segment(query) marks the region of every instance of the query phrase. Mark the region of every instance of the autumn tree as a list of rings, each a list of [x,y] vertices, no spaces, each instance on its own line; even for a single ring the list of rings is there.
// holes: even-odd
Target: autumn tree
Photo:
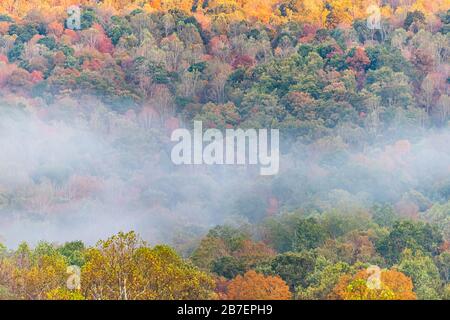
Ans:
[[[100,241],[96,248],[90,248],[87,253],[86,263],[82,270],[82,290],[85,296],[89,299],[139,300],[148,299],[205,299],[212,298],[213,280],[207,275],[183,260],[170,248],[166,246],[149,247],[133,232],[120,233],[104,241]]]
[[[324,242],[328,235],[323,225],[314,218],[310,218],[306,219],[303,219],[298,223],[296,232],[295,237],[293,241],[293,245],[296,250],[299,251],[306,249],[306,250],[318,247]]]
[[[405,249],[420,250],[432,254],[436,254],[439,247],[442,243],[442,236],[435,226],[421,222],[402,221],[395,223],[390,233],[386,236],[380,239],[379,240],[376,245],[377,251],[387,259],[391,263],[398,262],[402,254]]]
[[[380,283],[379,287],[371,287],[368,283],[368,278],[373,274],[364,269],[353,276],[346,275],[341,278],[333,291],[333,295],[338,299],[347,300],[416,300],[416,295],[413,291],[413,284],[410,278],[402,273],[395,270],[382,270],[380,274]]]

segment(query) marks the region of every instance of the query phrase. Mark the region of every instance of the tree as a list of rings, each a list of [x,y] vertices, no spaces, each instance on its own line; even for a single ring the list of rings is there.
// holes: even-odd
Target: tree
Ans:
[[[437,84],[437,80],[435,76],[431,74],[430,74],[426,76],[421,85],[421,89],[422,93],[421,95],[423,103],[425,107],[426,113],[429,114],[431,109],[433,108],[434,100],[436,93]]]
[[[364,48],[359,47],[357,48],[356,48],[351,52],[346,60],[346,63],[353,69],[358,72],[362,72],[366,70],[370,64],[370,60],[365,51]]]
[[[149,247],[134,232],[120,233],[104,241],[100,241],[96,248],[89,248],[86,255],[86,262],[82,269],[82,293],[88,299],[138,300],[145,299],[164,299],[168,300],[179,299],[208,299],[213,297],[213,279],[207,275],[183,260],[170,248],[166,246]]]
[[[81,20],[81,30],[85,30],[91,28],[98,19],[95,12],[93,8],[84,8],[86,9],[82,10],[81,17],[80,22]]]
[[[413,252],[411,249],[406,249],[402,254],[401,259],[398,265],[398,270],[404,273],[412,279],[418,298],[427,300],[434,299],[439,299],[438,291],[440,290],[441,282],[438,269],[431,258],[420,251]]]
[[[392,227],[396,219],[396,215],[394,210],[392,206],[385,204],[383,205],[375,205],[372,209],[372,215],[373,219],[376,223],[382,227]]]
[[[378,240],[376,244],[377,251],[391,263],[395,263],[399,261],[404,249],[421,250],[430,254],[436,254],[443,241],[442,235],[435,226],[423,222],[401,221],[397,221],[388,235]]]
[[[338,299],[347,300],[416,300],[416,296],[413,290],[413,284],[410,278],[409,278],[404,274],[395,270],[382,270],[380,280],[381,280],[381,284],[379,288],[371,288],[368,284],[368,279],[370,275],[365,269],[352,276],[346,275],[341,278],[333,291],[333,295]]]
[[[277,252],[282,253],[294,250],[293,243],[292,239],[293,239],[296,231],[296,227],[303,218],[299,214],[291,213],[289,214],[284,214],[280,216],[268,218],[263,223],[263,231],[264,241],[271,244],[271,245]]]
[[[322,215],[320,221],[322,226],[326,231],[330,238],[335,239],[344,235],[354,230],[367,230],[371,223],[370,215],[364,210],[333,209]]]
[[[37,300],[46,299],[48,292],[65,287],[67,277],[66,272],[67,264],[65,259],[61,255],[54,253],[40,255],[37,251],[37,255],[33,260],[31,264],[24,267],[19,267],[15,270],[13,278],[13,292],[23,299]]]
[[[227,225],[222,226],[218,226],[214,228],[209,231],[207,236],[222,239],[225,243],[228,249],[232,252],[238,250],[242,247],[244,241],[250,238],[250,235],[248,231],[242,228],[237,228]]]
[[[209,62],[207,68],[206,72],[209,79],[209,83],[208,87],[210,92],[210,97],[216,102],[220,104],[225,103],[226,96],[225,87],[229,76],[232,72],[232,67],[228,64],[221,61],[217,59]]]
[[[450,96],[446,95],[442,95],[437,102],[436,107],[436,112],[438,116],[438,123],[442,125],[446,125],[450,119]]]
[[[323,246],[317,249],[318,254],[323,256],[332,262],[345,262],[351,265],[358,263],[375,263],[382,262],[383,259],[376,255],[374,246],[370,238],[370,234],[364,233],[366,232],[351,231],[338,240],[327,240]]]
[[[409,79],[402,73],[397,73],[386,67],[381,67],[383,68],[373,71],[369,71],[367,75],[367,86],[369,91],[372,92],[381,98],[382,105],[388,107],[400,107],[405,108],[411,105],[413,97],[412,90]]]
[[[6,248],[1,242],[0,245],[0,300],[5,300],[14,299],[15,297],[12,291],[13,284],[13,276],[15,267],[13,259],[10,258]]]
[[[98,43],[97,46],[97,50],[102,53],[112,53],[114,48],[111,40],[107,35],[103,29],[103,27],[98,24],[94,24],[94,26],[93,27],[99,31],[100,38]]]
[[[230,279],[270,260],[276,253],[264,243],[251,240],[245,232],[225,226],[213,228],[206,237],[202,239],[200,243],[191,256],[191,260],[198,266],[202,268],[213,272],[220,276]]]
[[[371,47],[366,48],[366,52],[371,62],[369,66],[369,70],[376,70],[385,67],[389,68],[395,72],[401,72],[409,76],[411,76],[413,72],[411,63],[407,61],[398,48],[386,46],[378,45],[377,46]]]
[[[310,252],[305,252],[298,253],[290,252],[277,255],[269,264],[270,268],[271,274],[280,276],[289,286],[294,293],[297,288],[306,285],[306,280],[309,274],[314,270],[315,264],[315,256]]]
[[[84,253],[86,249],[84,243],[81,241],[72,241],[74,242],[69,242],[65,243],[62,247],[58,248],[58,252],[62,255],[68,259],[68,263],[71,265],[83,266],[85,262],[84,255]]]
[[[231,279],[237,276],[245,273],[246,267],[243,262],[239,259],[235,257],[231,256],[223,256],[213,261],[212,266],[210,270],[219,276],[229,279]]]
[[[72,290],[57,288],[59,289],[54,289],[46,293],[46,299],[49,300],[59,300],[57,301],[64,300],[85,300],[84,296],[78,291],[70,291]]]
[[[276,254],[276,253],[272,248],[268,247],[265,243],[261,242],[256,242],[248,239],[243,241],[242,246],[238,250],[234,252],[234,256],[241,260],[247,270],[254,268],[259,265],[271,260]]]
[[[48,28],[48,33],[53,35],[57,37],[61,37],[64,31],[64,27],[62,24],[57,21],[54,21],[48,25],[47,30]]]
[[[287,284],[278,276],[265,276],[252,270],[250,270],[242,276],[238,276],[229,282],[227,289],[226,299],[231,300],[287,300],[291,299],[291,293]]]
[[[417,10],[412,12],[408,12],[404,24],[405,29],[408,30],[413,29],[414,32],[418,32],[421,26],[425,24],[425,14],[420,11]]]
[[[219,128],[224,129],[230,126],[235,126],[238,122],[240,118],[235,105],[231,102],[221,105],[217,105],[213,103],[209,102],[203,106],[200,112],[196,115],[195,119],[199,121],[203,121],[204,125],[211,128]]]
[[[307,285],[303,287],[299,286],[296,292],[296,298],[300,300],[315,300],[336,299],[332,295],[333,290],[342,276],[353,273],[352,267],[345,263],[341,262],[335,263],[336,264],[331,263],[324,258],[319,256],[316,261],[314,270],[306,277],[305,281]]]
[[[439,270],[441,277],[442,281],[445,283],[450,283],[450,252],[447,251],[440,254],[440,255],[436,257],[436,264]]]

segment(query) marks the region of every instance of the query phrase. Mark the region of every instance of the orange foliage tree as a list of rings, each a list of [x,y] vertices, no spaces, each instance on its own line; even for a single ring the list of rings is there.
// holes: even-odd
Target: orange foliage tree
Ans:
[[[238,276],[229,282],[227,289],[226,299],[231,300],[289,300],[292,296],[288,286],[279,276],[265,276],[252,270],[250,270],[242,276]]]

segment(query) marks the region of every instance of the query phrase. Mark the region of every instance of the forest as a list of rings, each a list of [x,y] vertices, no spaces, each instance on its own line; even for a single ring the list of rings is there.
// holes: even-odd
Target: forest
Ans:
[[[10,0],[1,0],[0,5],[0,300],[243,300],[450,300],[450,0]],[[280,171],[276,176],[260,176],[255,166],[175,166],[170,160],[171,132],[178,128],[191,128],[195,120],[210,128],[275,128],[280,130]],[[73,5],[80,10],[79,27],[73,28],[70,19]]]

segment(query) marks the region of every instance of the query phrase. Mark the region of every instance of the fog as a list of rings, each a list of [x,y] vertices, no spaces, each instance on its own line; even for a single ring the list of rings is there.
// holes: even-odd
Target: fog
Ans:
[[[174,166],[170,159],[170,132],[157,122],[143,125],[137,113],[121,115],[106,111],[101,106],[81,115],[72,110],[62,115],[56,112],[62,109],[55,105],[39,112],[2,106],[0,117],[0,241],[14,249],[22,240],[35,244],[41,240],[59,243],[81,239],[90,245],[119,231],[135,230],[151,244],[166,242],[181,248],[188,247],[211,227],[224,223],[237,224],[260,221],[268,216],[299,209],[320,212],[339,207],[343,210],[366,209],[376,203],[390,203],[398,206],[400,212],[418,214],[428,209],[431,201],[440,201],[439,197],[450,183],[450,133],[442,130],[431,131],[410,141],[404,138],[352,148],[339,138],[325,138],[312,145],[294,143],[282,151],[279,175],[266,177],[260,175],[258,166]],[[402,204],[409,204],[418,208],[402,209]],[[281,132],[280,143],[286,137]]]

